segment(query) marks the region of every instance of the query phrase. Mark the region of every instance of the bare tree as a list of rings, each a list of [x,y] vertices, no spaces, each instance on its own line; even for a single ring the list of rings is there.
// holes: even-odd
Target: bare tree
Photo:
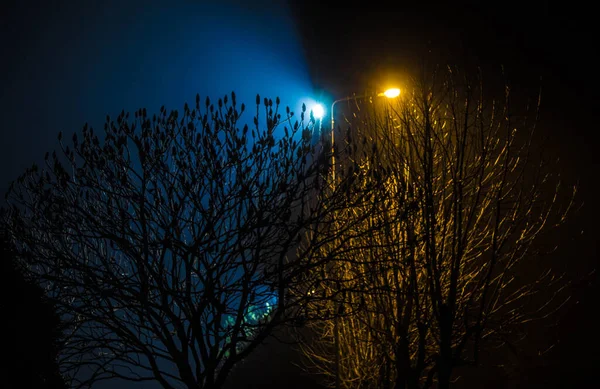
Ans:
[[[64,375],[71,378],[74,387],[88,387],[101,380],[155,381],[164,387],[221,388],[232,368],[258,346],[279,325],[304,314],[300,304],[306,296],[293,297],[289,292],[293,280],[305,279],[306,270],[327,259],[309,255],[333,231],[327,214],[348,203],[338,193],[323,191],[328,168],[327,159],[311,141],[314,119],[305,118],[304,106],[300,122],[291,125],[293,113],[288,108],[282,119],[278,100],[264,99],[264,117],[258,96],[253,128],[238,126],[244,105],[239,110],[233,93],[213,104],[207,99],[203,107],[197,95],[195,108],[184,107],[183,115],[161,109],[160,114],[150,117],[144,109],[137,111],[132,121],[123,111],[114,121],[107,118],[102,139],[85,125],[82,140],[74,133],[71,146],[64,144],[59,135],[61,153],[46,154],[46,169],[31,168],[13,184],[7,196],[9,208],[5,221],[11,238],[34,277],[58,303],[58,308],[69,329],[59,363]],[[299,241],[309,233],[312,243],[297,251]],[[277,140],[273,133],[283,127],[284,136]]]
[[[487,99],[481,77],[470,78],[451,67],[421,76],[397,102],[357,103],[351,133],[379,149],[376,154],[359,154],[340,163],[355,164],[385,178],[386,191],[379,200],[384,209],[365,218],[361,228],[368,233],[354,235],[348,243],[352,249],[338,256],[337,242],[320,249],[333,255],[335,260],[325,268],[321,290],[324,300],[311,302],[313,311],[338,311],[338,316],[309,324],[317,333],[316,341],[302,345],[309,367],[325,375],[339,388],[430,388],[435,382],[438,388],[448,388],[456,367],[480,364],[482,348],[491,345],[512,345],[523,322],[548,315],[561,302],[555,298],[565,284],[542,262],[531,263],[536,256],[534,243],[544,231],[562,222],[572,203],[572,197],[561,205],[559,182],[534,141],[539,103],[516,114],[507,87],[497,99]],[[355,214],[364,214],[361,208],[354,210]]]

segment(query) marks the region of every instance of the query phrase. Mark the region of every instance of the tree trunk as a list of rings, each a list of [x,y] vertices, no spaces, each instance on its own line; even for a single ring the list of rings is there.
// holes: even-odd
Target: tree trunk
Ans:
[[[441,358],[438,369],[438,389],[450,389],[450,382],[452,371],[452,366],[448,362]]]
[[[447,389],[450,387],[450,383],[453,367],[452,344],[452,331],[453,321],[451,309],[446,304],[442,304],[440,308],[440,322],[439,320],[440,328],[440,357],[438,363],[438,389]]]

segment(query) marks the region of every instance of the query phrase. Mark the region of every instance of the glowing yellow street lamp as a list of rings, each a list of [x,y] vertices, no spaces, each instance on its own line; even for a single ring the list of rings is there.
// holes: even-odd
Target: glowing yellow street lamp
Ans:
[[[334,145],[334,138],[335,122],[334,107],[336,103],[350,100],[355,99],[360,99],[370,97],[374,97],[373,95],[365,94],[366,95],[355,96],[351,96],[335,100],[332,104],[330,113],[331,117],[331,125],[332,161],[332,177],[334,183],[335,181],[335,168]],[[396,88],[392,88],[380,93],[376,94],[377,97],[397,98],[400,94],[400,89]]]
[[[387,90],[382,93],[379,93],[378,96],[384,96],[388,98],[394,98],[399,96],[400,94],[400,89],[396,88],[392,88]]]

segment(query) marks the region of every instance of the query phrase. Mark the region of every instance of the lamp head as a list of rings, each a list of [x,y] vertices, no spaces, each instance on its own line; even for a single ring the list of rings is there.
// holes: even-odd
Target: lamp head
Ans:
[[[325,114],[325,110],[322,104],[315,104],[312,108],[312,110],[311,110],[315,119],[321,119]]]
[[[388,98],[395,98],[399,96],[400,94],[400,89],[396,88],[392,88],[387,90],[381,94],[379,95],[382,95]]]

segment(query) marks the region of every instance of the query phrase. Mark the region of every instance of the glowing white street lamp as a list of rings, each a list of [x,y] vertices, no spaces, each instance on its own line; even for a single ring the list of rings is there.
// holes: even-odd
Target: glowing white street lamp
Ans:
[[[321,119],[325,114],[325,110],[322,104],[315,104],[312,109],[313,117],[316,119]]]

